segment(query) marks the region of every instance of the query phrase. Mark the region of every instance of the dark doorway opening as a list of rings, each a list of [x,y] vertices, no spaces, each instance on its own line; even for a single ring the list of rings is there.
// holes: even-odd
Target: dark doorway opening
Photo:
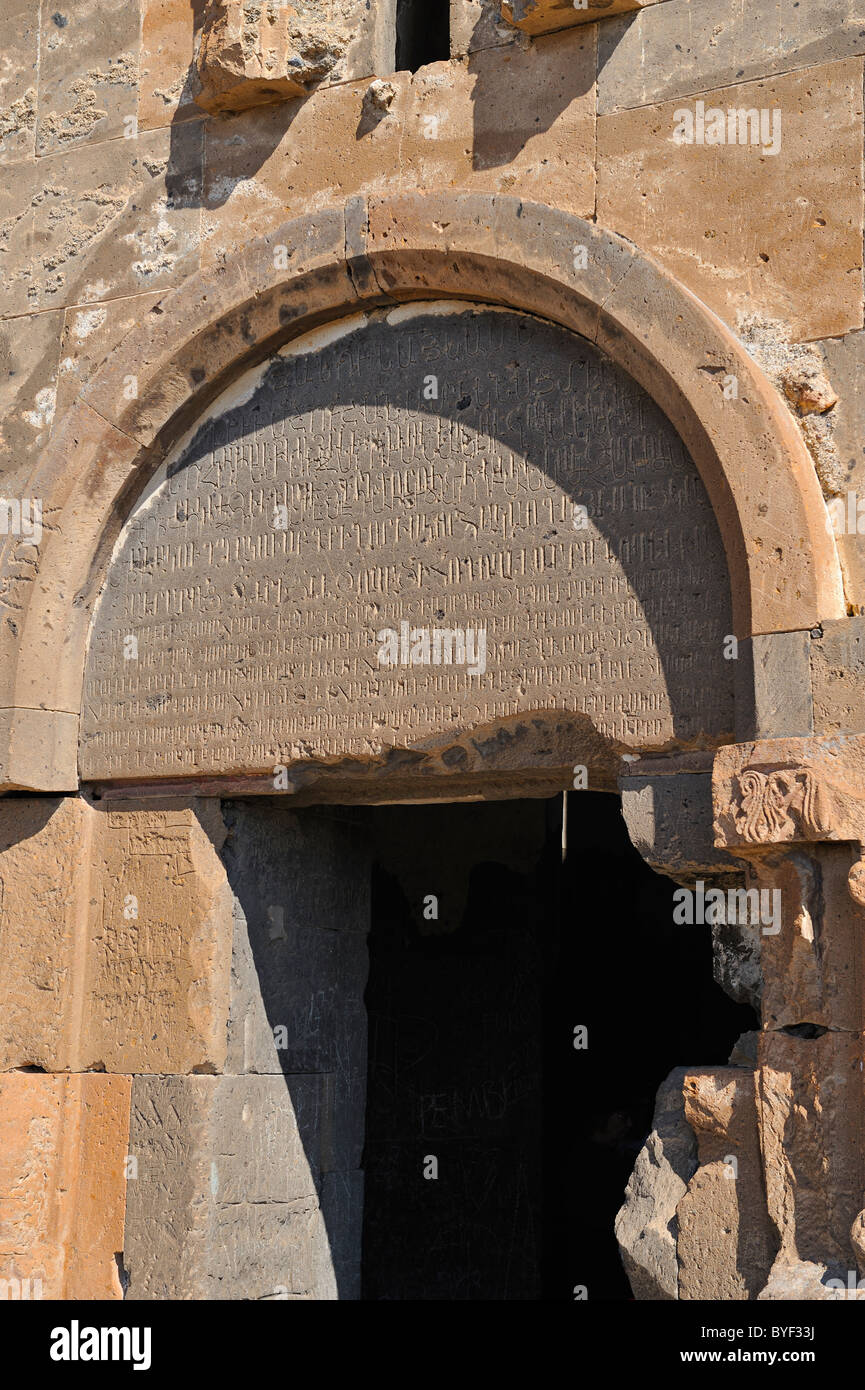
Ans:
[[[674,1066],[724,1063],[739,1033],[756,1026],[752,1010],[734,1003],[713,983],[710,929],[673,924],[672,882],[652,872],[632,847],[614,795],[584,792],[569,795],[567,857],[562,859],[562,799],[369,809],[374,844],[368,1005],[369,1039],[362,1285],[365,1300],[572,1300],[574,1286],[586,1285],[591,1299],[631,1298],[612,1228],[635,1159],[650,1129],[656,1088]],[[588,1028],[588,1049],[572,1046],[576,1026]]]
[[[450,0],[397,0],[396,31],[396,70],[415,72],[424,65],[450,58]]]

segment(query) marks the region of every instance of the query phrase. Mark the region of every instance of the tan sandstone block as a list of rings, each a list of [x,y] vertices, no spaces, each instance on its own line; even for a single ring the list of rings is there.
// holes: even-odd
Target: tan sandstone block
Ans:
[[[50,312],[0,320],[0,494],[4,497],[22,497],[29,472],[49,438],[55,413],[62,314]]]
[[[598,121],[598,222],[627,237],[656,258],[735,329],[739,316],[757,311],[788,324],[794,340],[837,335],[862,325],[862,63],[857,58],[802,72],[794,72],[709,93],[700,98],[707,109],[751,109],[781,112],[781,144],[774,156],[751,144],[678,144],[674,139],[678,110],[695,111],[696,97],[601,117]]]
[[[769,1213],[780,1244],[773,1272],[773,1281],[784,1267],[795,1268],[799,1263],[856,1268],[856,1253],[850,1237],[865,1202],[865,1155],[862,1143],[865,1043],[862,1035],[803,1028],[799,1037],[789,1032],[763,1031],[759,1039],[758,1111]]]
[[[196,97],[198,105],[209,112],[237,111],[296,97],[323,83],[337,83],[392,70],[395,41],[395,0],[379,0],[372,6],[365,0],[295,0],[294,5],[267,6],[243,4],[238,0],[208,0],[197,61],[200,90]]]
[[[126,1188],[125,1159],[128,1149],[131,1078],[127,1076],[56,1076],[15,1073],[0,1077],[0,1279],[30,1280],[29,1295],[50,1299],[98,1300],[123,1298],[117,1256],[122,1252]]]
[[[402,149],[403,188],[436,190],[450,185],[473,191],[518,193],[580,215],[592,215],[594,208],[594,126],[595,30],[559,33],[534,45],[494,47],[472,55],[466,64],[444,63],[425,66],[413,79]]]
[[[496,0],[450,0],[450,50],[453,57],[494,46],[515,42],[519,37],[512,26],[501,17],[500,7]]]
[[[544,34],[567,27],[589,23],[613,15],[640,10],[658,0],[585,0],[578,9],[573,0],[503,0],[500,6],[503,19],[523,32],[533,36]]]
[[[731,1301],[754,1299],[765,1284],[775,1248],[764,1195],[755,1098],[755,1074],[751,1071],[732,1067],[688,1073],[684,1079],[685,1116],[697,1138],[699,1165],[677,1207],[678,1226],[679,1298]]]
[[[225,1056],[232,925],[232,897],[217,851],[224,833],[221,821],[207,805],[173,804],[146,809],[100,810],[79,798],[7,801],[0,808],[0,926],[4,947],[0,963],[0,1068],[36,1065],[47,1069],[165,1072],[220,1069]]]
[[[206,0],[142,0],[142,19],[138,121],[139,130],[158,128],[180,120],[201,118],[202,112],[195,102],[198,82],[194,67],[194,52],[203,21]]]
[[[390,78],[395,94],[389,109],[377,119],[368,118],[364,103],[369,83],[353,83],[320,89],[308,98],[208,122],[202,220],[202,264],[206,266],[232,255],[254,237],[269,231],[291,217],[326,206],[334,206],[356,193],[377,189],[385,171],[393,184],[400,167],[400,147],[411,79],[405,73]]]
[[[203,138],[202,123],[192,121],[172,130],[146,132],[136,139],[115,139],[94,147],[90,144],[38,161],[32,196],[33,214],[31,255],[17,274],[25,280],[28,307],[49,308],[146,292],[173,286],[198,267],[198,230]]]
[[[394,95],[385,108],[372,105],[367,82],[322,88],[305,99],[208,123],[202,239],[202,264],[215,264],[291,216],[335,204],[354,195],[454,188],[518,193],[588,216],[594,208],[594,30],[566,32],[525,49],[515,44],[475,54],[469,61],[428,64],[416,74],[399,73],[388,79]]]
[[[59,419],[97,368],[129,331],[144,322],[149,312],[163,298],[162,291],[66,309],[64,314],[56,397],[56,414]]]
[[[37,152],[43,155],[87,142],[102,142],[124,134],[127,120],[136,114],[140,28],[139,6],[124,0],[60,0],[60,4],[42,7]]]
[[[0,164],[8,164],[35,154],[35,140],[39,38],[39,8],[29,0],[4,0],[0,17],[0,134]]]

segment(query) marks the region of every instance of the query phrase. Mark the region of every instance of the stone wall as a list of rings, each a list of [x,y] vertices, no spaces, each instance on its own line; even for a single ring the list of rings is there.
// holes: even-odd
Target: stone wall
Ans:
[[[396,73],[392,6],[309,0],[291,19],[217,0],[70,0],[56,8],[6,0],[0,26],[0,440],[0,487],[6,500],[31,497],[30,476],[83,384],[108,353],[196,272],[227,276],[249,242],[302,215],[343,206],[355,193],[389,198],[410,192],[502,193],[582,217],[647,254],[714,313],[762,366],[830,504],[838,500],[847,615],[801,633],[755,633],[743,654],[751,693],[738,703],[739,739],[855,735],[864,729],[865,551],[856,511],[865,487],[862,276],[863,26],[853,0],[794,6],[682,0],[566,8],[556,0],[452,0],[451,58]],[[249,1296],[251,1240],[276,1251],[254,1296],[329,1297],[356,1290],[360,1081],[333,1061],[333,1007],[322,1008],[322,1045],[295,1049],[291,1086],[269,1042],[268,981],[291,988],[280,958],[252,982],[251,956],[305,933],[298,921],[270,916],[286,890],[230,881],[221,816],[199,799],[106,807],[81,796],[10,798],[0,808],[2,1114],[6,1137],[0,1147],[0,1277],[43,1281],[47,1297],[97,1298],[178,1294]],[[635,1288],[683,1298],[820,1297],[826,1270],[862,1261],[861,1008],[832,983],[856,953],[846,887],[851,853],[835,846],[777,866],[765,844],[750,873],[788,875],[799,910],[791,933],[764,950],[763,1031],[758,1052],[716,1070],[691,1066],[669,1085],[633,1184],[638,1218],[622,1217],[623,1244],[650,1229],[651,1265],[635,1270]],[[351,1055],[363,1056],[357,922],[334,944],[319,923],[303,946],[311,988],[351,998]],[[257,1225],[234,1225],[239,1166],[252,1173]],[[180,1264],[167,1259],[154,1206],[185,1232]],[[79,595],[62,593],[55,621],[59,644]],[[267,1145],[279,1144],[297,1159],[276,1178]],[[16,597],[2,592],[4,631],[17,634]],[[257,842],[253,813],[240,810],[234,832]],[[741,860],[753,851],[732,833],[718,841]],[[222,1162],[225,1132],[241,1135],[235,1162]],[[750,955],[738,985],[751,990],[758,967]],[[773,539],[780,568],[797,537]],[[819,951],[808,923],[828,912]],[[706,861],[682,850],[673,871]],[[217,1267],[216,1248],[232,1250],[229,1271]],[[731,1155],[742,1180],[724,1186]],[[63,1201],[46,1201],[42,1172]],[[667,1236],[678,1221],[674,1270]]]
[[[853,386],[862,330],[862,31],[849,0],[785,10],[778,22],[707,0],[663,0],[631,14],[610,15],[532,38],[472,0],[453,0],[453,58],[407,73],[387,72],[386,34],[295,97],[234,114],[210,116],[199,105],[197,53],[206,14],[189,0],[142,0],[138,3],[76,1],[37,20],[32,5],[4,6],[2,44],[15,60],[0,79],[0,285],[1,476],[7,496],[25,496],[28,473],[85,377],[168,290],[201,266],[216,272],[247,240],[304,211],[342,203],[350,194],[448,188],[509,192],[587,216],[630,239],[668,268],[749,343],[781,364],[795,363],[797,344],[812,343],[839,400],[809,437],[816,455],[837,454],[840,464],[826,490],[862,488],[861,403]],[[674,145],[674,115],[680,107],[731,105],[781,111],[782,145],[773,156],[747,145]],[[852,605],[864,601],[859,536],[841,538]]]

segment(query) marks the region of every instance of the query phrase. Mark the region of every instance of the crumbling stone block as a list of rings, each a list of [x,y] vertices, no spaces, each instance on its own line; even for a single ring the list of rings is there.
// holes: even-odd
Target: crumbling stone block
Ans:
[[[697,1139],[699,1165],[677,1207],[678,1229],[679,1299],[733,1301],[754,1299],[764,1287],[778,1243],[766,1209],[755,1099],[755,1072],[732,1067],[687,1072],[683,1087],[685,1116]]]
[[[267,0],[210,0],[205,16],[197,64],[200,89],[194,100],[209,113],[240,110],[300,96],[324,82],[335,83],[394,70],[395,26],[395,0],[370,5],[358,0],[299,0],[293,5],[273,5]]]
[[[124,135],[137,114],[140,29],[139,7],[124,0],[60,0],[57,5],[45,6],[42,11],[38,105],[37,153],[43,155],[84,143],[104,142]]]
[[[644,1301],[667,1301],[678,1299],[677,1224],[676,1209],[698,1162],[694,1135],[684,1117],[683,1086],[686,1072],[683,1067],[672,1071],[658,1090],[652,1130],[639,1154],[625,1193],[625,1201],[616,1218],[615,1231],[623,1263],[635,1297]]]
[[[0,1077],[0,1287],[5,1280],[6,1297],[89,1300],[123,1298],[119,1256],[122,1251],[131,1082],[128,1076],[85,1075],[57,1076],[18,1072]]]

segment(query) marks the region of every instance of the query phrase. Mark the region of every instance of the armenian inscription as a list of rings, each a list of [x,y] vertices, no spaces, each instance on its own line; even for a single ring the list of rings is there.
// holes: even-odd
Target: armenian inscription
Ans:
[[[372,757],[534,711],[574,711],[618,750],[718,742],[732,727],[732,671],[723,640],[731,630],[728,580],[720,537],[703,485],[677,434],[646,394],[583,340],[525,315],[441,304],[375,313],[286,349],[233,390],[153,482],[124,526],[94,615],[83,699],[82,773],[88,779],[235,773],[268,775],[276,764],[305,759]]]

